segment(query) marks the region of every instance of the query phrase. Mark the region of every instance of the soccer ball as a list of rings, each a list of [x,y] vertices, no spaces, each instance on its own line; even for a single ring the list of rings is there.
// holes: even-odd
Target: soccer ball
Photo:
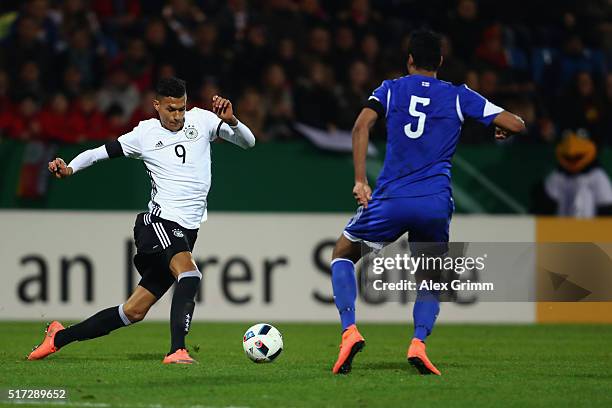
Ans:
[[[282,334],[276,328],[269,324],[265,323],[258,323],[249,328],[243,336],[243,347],[247,357],[256,363],[268,363],[274,361],[281,353],[283,349],[283,343]]]

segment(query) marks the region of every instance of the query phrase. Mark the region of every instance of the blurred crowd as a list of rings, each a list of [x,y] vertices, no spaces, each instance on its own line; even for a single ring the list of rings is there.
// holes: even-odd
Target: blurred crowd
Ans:
[[[0,7],[0,132],[6,137],[23,140],[50,140],[67,143],[114,138],[130,129],[141,120],[156,116],[151,104],[154,94],[149,90],[158,78],[175,75],[188,81],[188,103],[210,109],[211,97],[217,93],[230,97],[241,120],[250,126],[260,140],[283,140],[297,137],[292,125],[297,122],[327,130],[350,129],[365,100],[382,79],[406,75],[407,34],[413,29],[426,26],[444,34],[444,62],[439,78],[455,83],[465,83],[497,104],[523,116],[530,130],[521,140],[533,143],[556,143],[564,129],[584,128],[599,144],[612,144],[612,6],[609,0],[555,1],[391,0],[1,0]],[[492,131],[466,122],[463,141],[476,143],[488,140]]]

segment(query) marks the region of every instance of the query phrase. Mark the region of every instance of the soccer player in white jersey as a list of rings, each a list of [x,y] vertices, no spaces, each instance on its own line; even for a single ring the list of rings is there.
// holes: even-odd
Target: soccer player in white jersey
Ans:
[[[134,236],[137,249],[133,262],[142,278],[133,293],[123,304],[105,309],[75,325],[65,328],[56,320],[47,327],[44,341],[29,354],[28,360],[42,359],[72,342],[96,338],[143,319],[151,307],[176,282],[170,313],[171,346],[162,363],[190,364],[196,362],[189,355],[184,342],[193,317],[196,295],[202,275],[195,264],[192,253],[199,226],[207,217],[206,199],[211,182],[210,142],[222,138],[246,149],[254,146],[255,138],[252,132],[234,116],[231,102],[219,96],[213,96],[213,112],[197,108],[186,111],[187,96],[185,82],[177,78],[167,78],[159,81],[153,103],[159,117],[142,121],[132,131],[105,145],[79,154],[67,165],[60,157],[50,162],[48,168],[58,178],[67,178],[101,160],[126,156],[142,160],[151,179],[152,190],[147,212],[138,214],[134,228]]]

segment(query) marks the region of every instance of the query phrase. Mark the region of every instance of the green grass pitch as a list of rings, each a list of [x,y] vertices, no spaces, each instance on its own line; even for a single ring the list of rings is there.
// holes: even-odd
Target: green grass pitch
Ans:
[[[255,365],[242,352],[241,337],[250,324],[194,323],[187,344],[200,364],[192,366],[163,366],[161,360],[168,347],[168,325],[164,323],[141,323],[96,340],[73,344],[43,361],[27,362],[24,357],[41,338],[43,325],[39,323],[0,323],[0,389],[19,388],[66,388],[69,394],[69,402],[64,406],[157,408],[182,407],[299,407],[303,406],[356,407],[385,406],[449,407],[534,406],[547,407],[612,406],[612,325],[439,325],[428,342],[428,351],[431,359],[443,373],[442,377],[417,375],[404,358],[410,335],[409,325],[364,324],[359,327],[367,342],[365,350],[356,357],[351,375],[334,377],[330,371],[338,350],[339,334],[338,325],[310,324],[276,324],[284,336],[285,351],[273,364]],[[0,406],[30,406],[5,401]]]

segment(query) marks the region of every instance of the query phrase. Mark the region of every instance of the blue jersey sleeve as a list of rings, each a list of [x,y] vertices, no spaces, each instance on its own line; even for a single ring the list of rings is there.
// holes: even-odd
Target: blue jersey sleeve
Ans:
[[[375,109],[377,112],[382,113],[386,116],[389,105],[390,91],[390,87],[391,81],[385,79],[379,87],[375,89],[371,95],[368,100],[369,104],[376,103],[380,105],[380,109]]]
[[[485,98],[465,85],[463,85],[458,88],[457,102],[457,112],[462,122],[465,116],[476,120],[488,126],[503,109],[496,105],[490,102]]]

